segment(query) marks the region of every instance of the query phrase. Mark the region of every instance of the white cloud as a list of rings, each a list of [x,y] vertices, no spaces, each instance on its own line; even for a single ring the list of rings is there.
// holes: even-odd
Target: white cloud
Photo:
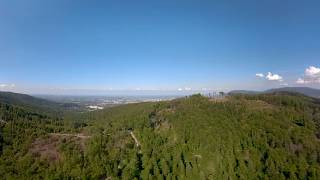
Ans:
[[[299,79],[295,82],[298,84],[305,84],[316,83],[320,83],[320,68],[313,66],[309,66],[309,67],[305,69],[305,72],[303,77],[301,78],[297,78]]]
[[[270,72],[269,72],[265,75],[262,73],[258,73],[254,74],[256,75],[256,77],[260,78],[264,78],[271,81],[281,81],[279,82],[283,81],[283,80],[282,76],[278,75],[279,74],[274,74]]]
[[[260,73],[257,73],[256,76],[262,78],[264,77],[264,74]]]
[[[314,67],[315,66],[311,66],[305,70],[305,75],[308,76],[319,77],[320,75],[320,68]]]
[[[182,88],[178,88],[178,91],[182,91],[183,89]]]
[[[286,83],[280,83],[280,86],[288,86],[290,84]]]
[[[270,72],[268,72],[266,76],[266,79],[272,81],[283,81],[283,80],[282,76],[278,75],[279,74],[274,74]]]

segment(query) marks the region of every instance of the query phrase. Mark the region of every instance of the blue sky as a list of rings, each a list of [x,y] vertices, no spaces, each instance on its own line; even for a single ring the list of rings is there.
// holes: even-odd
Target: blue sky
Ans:
[[[30,93],[66,93],[94,91],[143,90],[168,91],[183,91],[207,89],[217,90],[248,89],[258,90],[284,86],[303,86],[320,87],[320,3],[316,1],[280,1],[276,0],[260,1],[195,1],[182,0],[140,1],[48,0],[0,0],[0,90],[6,90]]]

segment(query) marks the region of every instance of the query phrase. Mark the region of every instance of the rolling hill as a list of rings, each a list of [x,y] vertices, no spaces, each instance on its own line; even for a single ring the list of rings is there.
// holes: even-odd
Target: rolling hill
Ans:
[[[318,98],[320,98],[320,89],[316,89],[307,87],[286,87],[282,88],[279,88],[271,89],[264,91],[256,91],[238,90],[234,90],[229,92],[229,94],[254,94],[269,93],[284,92],[288,92],[299,93],[308,96]]]
[[[6,92],[0,91],[0,101],[1,103],[5,103],[11,105],[22,107],[31,111],[51,113],[52,114],[60,114],[64,111],[66,111],[70,109],[75,109],[75,107],[79,108],[81,108],[76,105],[78,104],[66,103],[59,103],[36,97],[24,94],[10,92]]]

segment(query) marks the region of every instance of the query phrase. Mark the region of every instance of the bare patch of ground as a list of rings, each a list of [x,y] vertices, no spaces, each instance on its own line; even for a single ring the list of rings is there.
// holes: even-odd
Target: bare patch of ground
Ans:
[[[57,138],[66,138],[70,140],[78,142],[80,146],[81,151],[84,151],[85,149],[85,143],[87,139],[91,138],[91,136],[85,135],[81,133],[75,134],[59,133],[52,133],[48,134],[52,137]]]
[[[41,159],[46,159],[50,162],[55,162],[61,160],[61,155],[58,149],[59,144],[66,141],[74,141],[78,144],[79,144],[81,151],[85,151],[85,141],[89,138],[91,138],[91,136],[87,136],[83,134],[72,134],[54,133],[50,133],[48,137],[46,138],[39,138],[37,139],[32,143],[29,151],[36,157],[40,158]]]
[[[49,137],[50,138],[42,139],[37,139],[33,142],[31,146],[30,151],[33,155],[42,159],[46,159],[50,161],[50,162],[54,161],[53,162],[60,160],[61,156],[58,150],[59,138]]]

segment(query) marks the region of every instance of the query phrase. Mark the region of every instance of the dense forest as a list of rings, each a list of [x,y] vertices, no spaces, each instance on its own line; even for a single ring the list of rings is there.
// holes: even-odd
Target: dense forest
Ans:
[[[52,113],[31,107],[26,108],[24,104],[15,104],[8,101],[0,103],[0,173],[2,179],[320,179],[320,100],[294,93],[272,93],[251,95],[237,94],[216,99],[195,95],[170,101],[129,104],[97,111],[81,113],[77,112],[70,112]]]

